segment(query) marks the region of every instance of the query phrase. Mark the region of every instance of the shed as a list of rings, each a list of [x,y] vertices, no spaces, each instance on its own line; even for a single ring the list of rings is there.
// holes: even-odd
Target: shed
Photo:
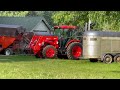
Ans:
[[[16,25],[19,25],[24,27],[25,29],[26,27],[26,31],[29,32],[42,31],[46,32],[51,33],[51,27],[48,23],[44,17],[40,16],[41,17],[0,17],[0,24]]]
[[[24,32],[24,28],[22,26],[16,25],[12,25],[0,24],[0,36],[13,36],[14,37],[18,35],[19,34]]]

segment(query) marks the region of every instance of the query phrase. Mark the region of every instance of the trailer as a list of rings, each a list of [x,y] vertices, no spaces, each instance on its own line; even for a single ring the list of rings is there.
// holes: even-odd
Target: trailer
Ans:
[[[119,62],[120,62],[120,32],[114,32],[98,31],[86,31],[85,33],[84,31],[83,38],[83,57],[86,58],[90,59],[91,62],[97,62],[99,60],[106,63]]]
[[[25,31],[25,30],[22,26],[16,25],[12,25],[0,24],[0,52],[1,54],[10,55],[17,53],[20,49],[20,41],[22,40],[22,36]]]

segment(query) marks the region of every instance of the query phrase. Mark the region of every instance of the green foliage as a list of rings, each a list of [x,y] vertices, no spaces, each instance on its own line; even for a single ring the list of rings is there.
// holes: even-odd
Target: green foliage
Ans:
[[[51,18],[52,14],[54,11],[44,11],[43,13],[43,17],[46,19],[49,24],[53,26],[54,24],[53,23],[53,19]]]
[[[53,12],[55,11],[29,11],[27,15],[28,16],[43,16],[47,21],[50,25],[53,25],[53,21],[51,17]]]
[[[0,11],[0,16],[13,17],[24,17],[28,16],[26,17],[33,16],[41,16],[45,17],[45,18],[51,26],[52,24],[53,26],[53,22],[51,18],[52,14],[54,11]]]
[[[57,24],[58,25],[64,24],[73,25],[79,26],[83,28],[86,22],[90,19],[91,21],[96,23],[95,27],[92,29],[97,30],[102,30],[107,31],[105,30],[114,31],[120,31],[120,11],[0,11],[0,16],[14,17],[18,17],[33,16],[44,16],[46,20],[47,20],[49,24],[53,26]]]
[[[106,30],[113,31],[114,30],[115,31],[119,31],[120,29],[119,25],[120,26],[119,18],[120,16],[120,12],[116,11],[90,11],[88,15],[88,16],[92,21],[97,23],[98,24],[94,27],[96,28],[100,30],[100,29],[106,31]]]
[[[119,20],[120,16],[120,11],[56,11],[58,12],[54,12],[52,16],[52,18],[55,24],[67,24],[71,25],[70,24],[74,25],[81,26],[83,27],[88,20],[90,19],[91,21],[96,23],[96,26],[92,29],[98,30],[102,30],[107,31],[105,30],[114,31],[112,30],[116,31],[120,31],[120,21],[119,23],[120,19]]]
[[[15,17],[25,17],[28,13],[28,11],[0,11],[0,16]]]
[[[87,14],[87,13],[85,10],[84,12],[80,11],[79,12],[77,11],[59,11],[54,13],[53,12],[52,18],[54,21],[54,23],[59,24],[66,24],[70,25],[73,24],[71,25],[83,26],[85,22],[86,20],[87,22],[87,18],[85,18]]]

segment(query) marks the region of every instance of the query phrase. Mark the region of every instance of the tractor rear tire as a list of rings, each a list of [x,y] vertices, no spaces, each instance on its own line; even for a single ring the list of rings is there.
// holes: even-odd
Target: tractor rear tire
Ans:
[[[13,50],[11,48],[7,48],[4,52],[4,55],[13,55]]]
[[[57,50],[54,46],[50,45],[47,45],[47,46],[43,48],[42,52],[43,58],[51,58],[49,59],[57,58]]]
[[[68,59],[79,60],[80,56],[81,58],[82,52],[82,45],[81,44],[77,42],[74,42],[70,44],[67,49],[67,55]]]

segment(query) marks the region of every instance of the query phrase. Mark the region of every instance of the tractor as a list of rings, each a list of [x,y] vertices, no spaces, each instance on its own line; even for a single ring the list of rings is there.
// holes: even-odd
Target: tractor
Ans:
[[[77,26],[62,25],[60,26],[54,26],[53,33],[51,34],[46,34],[42,32],[37,32],[39,33],[34,34],[29,45],[29,46],[32,50],[36,57],[43,58],[53,58],[67,56],[68,59],[78,60],[82,55],[82,43],[81,45],[82,41],[82,34],[78,28]]]

